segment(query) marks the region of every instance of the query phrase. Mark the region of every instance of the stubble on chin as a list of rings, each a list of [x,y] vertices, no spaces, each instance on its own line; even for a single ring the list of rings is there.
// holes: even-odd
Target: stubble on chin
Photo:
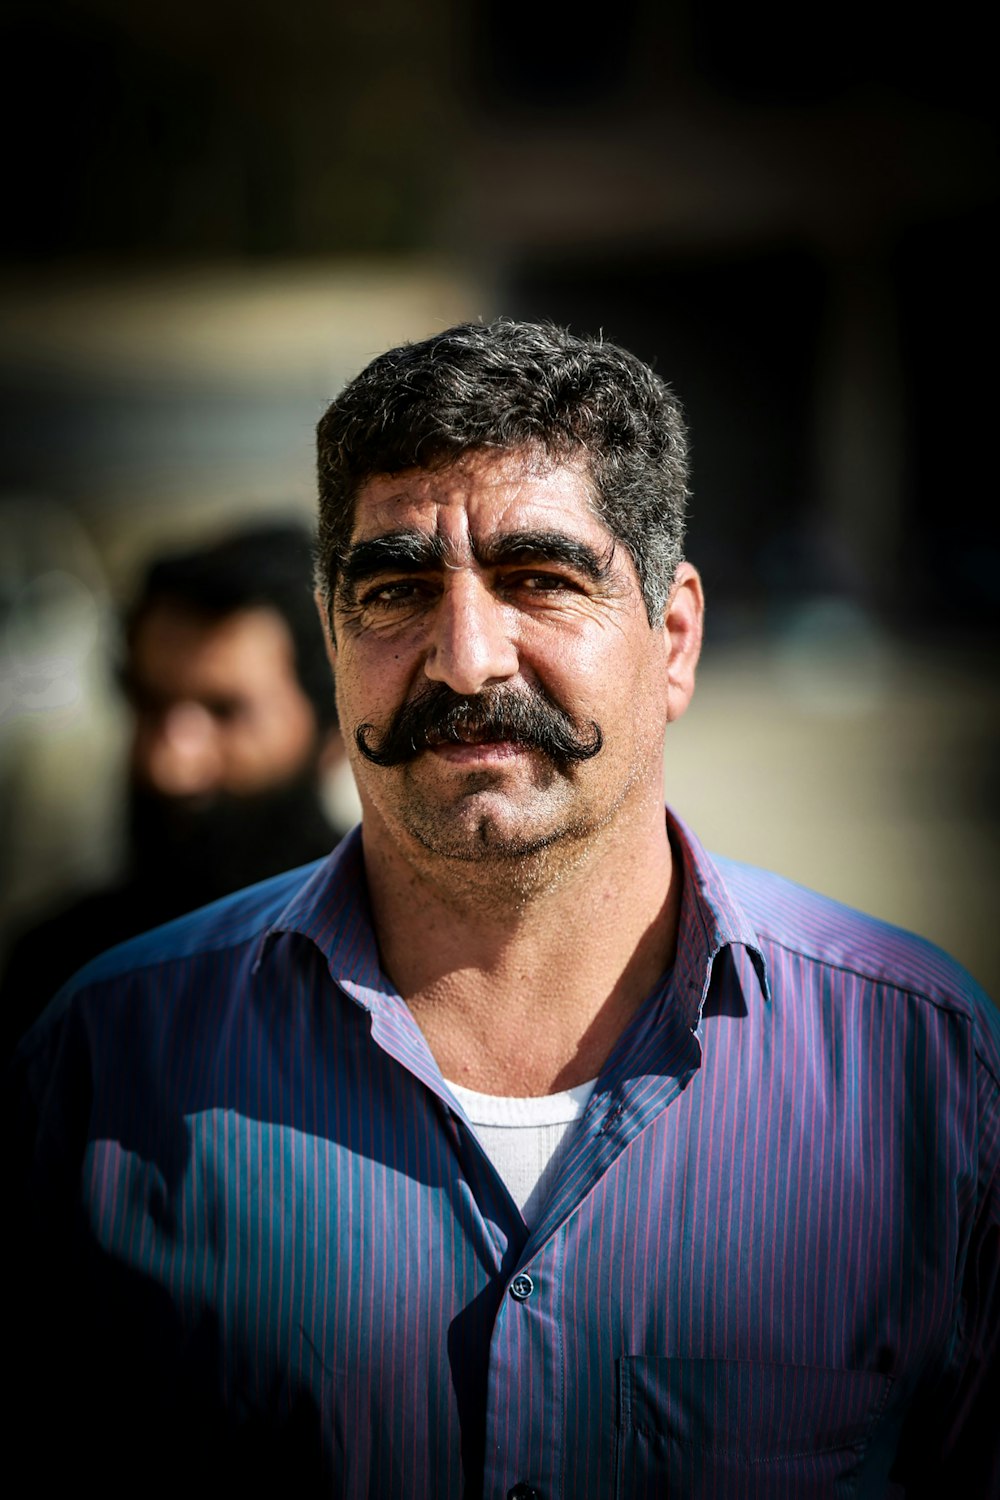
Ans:
[[[467,772],[460,787],[443,794],[423,787],[417,766],[403,767],[399,810],[403,825],[422,847],[443,857],[471,863],[527,859],[542,851],[564,836],[559,808],[570,788],[560,788],[561,777],[548,762],[534,766],[531,785],[508,790],[502,778],[492,771]]]
[[[429,799],[410,783],[399,809],[401,821],[408,834],[432,861],[436,885],[451,865],[451,875],[461,896],[501,902],[506,911],[515,911],[564,884],[571,874],[588,864],[595,850],[594,834],[613,820],[616,807],[605,806],[589,817],[571,809],[572,795],[560,806],[561,798],[548,796],[561,779],[555,768],[548,767],[542,783],[521,805],[488,806],[487,798],[496,781],[487,773],[470,779],[459,798],[447,807]]]

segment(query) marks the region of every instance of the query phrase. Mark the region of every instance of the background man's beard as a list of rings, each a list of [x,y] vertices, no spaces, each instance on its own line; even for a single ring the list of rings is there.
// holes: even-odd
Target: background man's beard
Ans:
[[[596,756],[603,746],[603,734],[594,721],[586,732],[541,689],[496,687],[473,696],[458,695],[443,683],[434,683],[399,707],[380,737],[371,723],[363,723],[355,729],[355,741],[362,756],[380,767],[404,766],[426,750],[445,743],[462,744],[509,742],[540,751],[560,770]]]
[[[332,848],[337,837],[323,811],[316,769],[312,767],[281,786],[250,795],[218,793],[206,798],[168,799],[136,785],[130,789],[128,837],[131,879],[159,893],[165,905],[182,911],[321,856]]]

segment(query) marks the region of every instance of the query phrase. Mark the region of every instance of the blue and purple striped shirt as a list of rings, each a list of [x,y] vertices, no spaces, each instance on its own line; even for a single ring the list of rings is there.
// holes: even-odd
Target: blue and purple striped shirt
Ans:
[[[267,882],[102,955],[64,991],[19,1049],[19,1151],[29,1197],[14,1222],[22,1255],[18,1423],[36,1475],[101,1481],[106,1495],[199,1479],[196,1491],[395,1498],[539,1496],[539,1500],[922,1495],[997,1494],[1000,1014],[958,965],[930,944],[764,872],[707,856],[687,829],[669,820],[685,875],[677,961],[608,1057],[547,1201],[530,1232],[451,1094],[409,1011],[382,972],[369,918],[357,831],[325,861]],[[525,1001],[525,1026],[544,1025],[545,976]]]

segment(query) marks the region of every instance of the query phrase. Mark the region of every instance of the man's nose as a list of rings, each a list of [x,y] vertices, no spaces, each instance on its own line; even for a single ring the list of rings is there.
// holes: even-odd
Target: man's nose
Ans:
[[[519,670],[519,655],[510,633],[510,623],[507,612],[482,579],[469,570],[461,569],[447,575],[441,597],[435,609],[431,643],[425,661],[425,673],[430,680],[446,683],[456,694],[471,695],[479,692],[492,683],[507,680]]]
[[[176,797],[206,794],[218,788],[223,770],[215,722],[209,710],[195,702],[175,703],[158,715],[155,721],[138,727],[133,756],[134,767],[141,779],[163,796]]]

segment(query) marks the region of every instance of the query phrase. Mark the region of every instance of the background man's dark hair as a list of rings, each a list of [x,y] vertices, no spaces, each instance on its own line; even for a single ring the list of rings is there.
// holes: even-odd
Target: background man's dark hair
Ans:
[[[130,638],[152,605],[161,601],[179,606],[209,620],[220,620],[243,609],[272,608],[284,619],[292,638],[297,678],[312,705],[320,731],[336,726],[336,706],[329,664],[312,594],[313,536],[305,526],[292,522],[268,522],[247,526],[208,545],[194,546],[158,557],[149,567],[126,620],[126,638]]]
[[[474,449],[533,450],[559,463],[583,459],[593,487],[595,509],[613,535],[627,547],[636,565],[651,623],[660,619],[682,551],[687,490],[686,434],[679,406],[667,385],[641,360],[610,342],[576,336],[555,325],[500,320],[490,324],[468,323],[455,326],[422,342],[400,346],[377,357],[341,392],[318,424],[319,525],[317,547],[317,584],[330,604],[352,526],[354,501],[359,488],[373,475],[444,464]]]

